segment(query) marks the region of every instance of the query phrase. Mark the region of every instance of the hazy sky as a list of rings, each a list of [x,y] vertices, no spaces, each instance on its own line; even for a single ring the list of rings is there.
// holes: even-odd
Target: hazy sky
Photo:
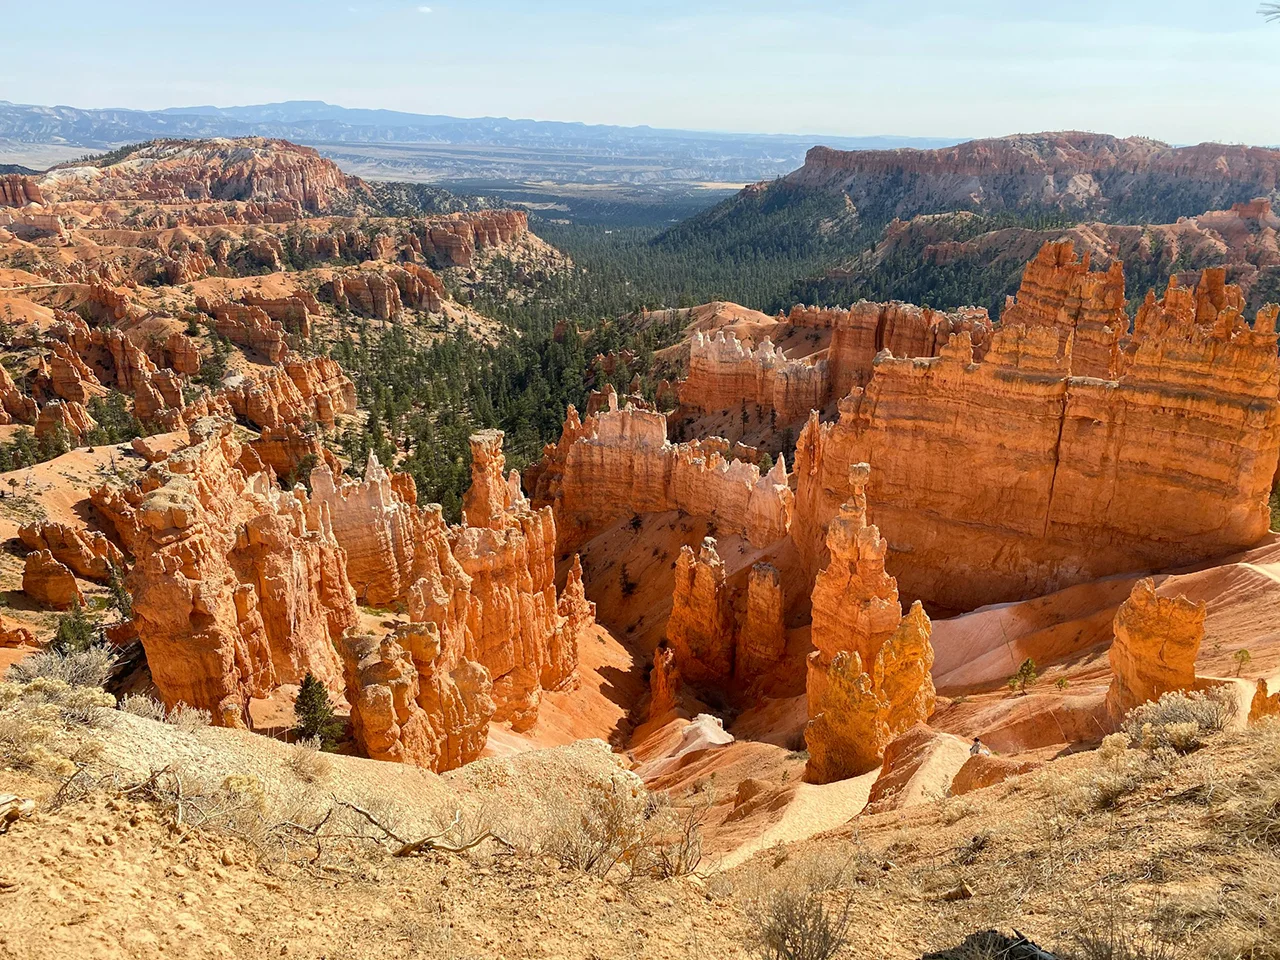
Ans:
[[[60,0],[56,27],[38,38],[10,30],[0,45],[0,99],[29,103],[148,108],[211,103],[221,106],[295,99],[463,116],[487,115],[722,130],[870,135],[979,136],[1067,128],[1152,136],[1176,142],[1210,140],[1280,144],[1280,27],[1258,16],[1258,0],[1077,0],[1049,3],[1019,0],[857,2],[666,0],[428,0],[424,4],[363,0],[219,0],[215,2]]]

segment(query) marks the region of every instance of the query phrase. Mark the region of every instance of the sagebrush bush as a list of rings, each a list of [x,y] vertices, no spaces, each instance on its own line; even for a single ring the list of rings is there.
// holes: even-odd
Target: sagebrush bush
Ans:
[[[563,810],[554,819],[543,842],[544,850],[565,865],[603,878],[620,864],[630,865],[635,862],[646,840],[646,820],[647,796],[643,787],[617,776],[607,784],[594,784],[585,790],[576,809]]]
[[[162,722],[166,719],[166,710],[163,703],[149,696],[130,694],[122,698],[118,705],[118,709],[131,715]]]
[[[852,898],[846,890],[824,891],[822,884],[790,882],[757,893],[746,905],[748,918],[747,945],[752,954],[762,960],[828,960],[845,948],[852,921]]]
[[[109,677],[116,660],[115,655],[106,648],[94,646],[80,651],[59,652],[54,650],[48,650],[36,653],[11,666],[7,674],[8,678],[19,683],[27,683],[40,678],[56,679],[74,687],[102,687]]]
[[[1143,704],[1130,711],[1123,721],[1122,730],[1133,740],[1149,751],[1167,747],[1183,754],[1201,748],[1204,736],[1224,731],[1236,717],[1239,703],[1228,687],[1215,687],[1206,692],[1196,691],[1188,692],[1174,691],[1165,693],[1156,701]]]
[[[73,686],[54,678],[38,677],[27,683],[0,682],[0,762],[13,767],[51,776],[67,776],[76,770],[75,760],[93,757],[101,747],[100,742],[77,734],[77,730],[94,726],[102,720],[115,700],[99,688]]]

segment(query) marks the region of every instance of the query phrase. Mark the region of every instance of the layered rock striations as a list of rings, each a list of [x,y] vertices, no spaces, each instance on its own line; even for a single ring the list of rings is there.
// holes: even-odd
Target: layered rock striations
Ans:
[[[613,521],[639,513],[675,510],[715,519],[721,531],[741,534],[758,546],[769,545],[787,534],[793,502],[782,457],[764,477],[752,463],[727,459],[729,443],[718,438],[685,444],[670,444],[666,437],[666,416],[629,406],[618,410],[615,396],[607,409],[581,422],[573,409],[569,411],[560,443],[545,450],[543,461],[529,474],[535,493],[535,504],[554,504],[561,549],[570,549]]]
[[[824,783],[859,775],[877,767],[891,738],[930,717],[937,700],[930,674],[933,658],[930,621],[917,601],[904,618],[895,580],[884,571],[888,546],[876,527],[867,524],[865,487],[871,473],[865,463],[849,469],[853,495],[831,523],[827,536],[830,561],[818,576],[812,593],[812,640],[815,650],[808,659],[807,695],[809,716],[806,738],[810,754],[805,777],[812,782]]]
[[[134,618],[157,689],[168,706],[183,703],[211,711],[216,722],[230,726],[243,724],[249,697],[265,696],[281,684],[300,682],[309,671],[336,694],[344,689],[335,644],[358,620],[354,594],[346,575],[346,556],[333,534],[326,510],[308,517],[305,491],[282,492],[266,473],[243,474],[238,467],[244,451],[225,421],[203,420],[191,427],[191,444],[150,468],[136,488],[118,494],[104,488],[93,492],[94,502],[111,518],[136,561],[126,581],[132,593]]]
[[[828,389],[826,363],[787,359],[767,337],[756,347],[740,342],[733,333],[721,330],[713,338],[696,331],[691,342],[688,377],[679,385],[679,401],[686,407],[707,411],[735,408],[742,404],[757,405],[775,412],[779,419],[787,421],[805,417],[811,409],[820,409],[824,404]]]
[[[320,156],[317,150],[283,141],[260,138],[230,139],[216,138],[196,141],[156,140],[131,150],[127,162],[103,166],[63,167],[44,175],[39,187],[53,201],[135,199],[182,203],[218,200],[284,204],[296,219],[303,211],[319,214],[335,207],[347,206],[367,194],[367,187],[357,178],[347,176],[331,161]]]
[[[954,333],[968,332],[974,345],[976,359],[981,359],[991,334],[992,324],[985,308],[970,307],[944,312],[895,301],[884,303],[861,301],[847,310],[794,306],[787,317],[793,327],[831,331],[831,343],[827,353],[828,389],[820,406],[846,396],[854,386],[864,386],[871,378],[876,357],[885,350],[897,357],[936,357]]]
[[[1044,326],[1057,329],[1061,343],[1071,339],[1071,370],[1073,375],[1111,380],[1120,374],[1121,339],[1127,336],[1129,323],[1126,307],[1123,264],[1115,260],[1105,272],[1091,271],[1088,251],[1080,260],[1071,239],[1044,245],[1026,268],[1017,296],[1009,298],[1000,319],[1006,325]]]
[[[865,460],[874,466],[867,497],[878,523],[889,533],[891,555],[904,594],[955,610],[1026,598],[1117,572],[1187,563],[1227,554],[1257,542],[1269,528],[1268,500],[1280,450],[1275,308],[1263,310],[1251,328],[1240,314],[1240,293],[1211,271],[1194,290],[1173,283],[1162,299],[1150,296],[1139,312],[1115,381],[1072,376],[1072,338],[1063,339],[1056,325],[1002,325],[982,362],[974,363],[969,334],[956,334],[936,359],[878,359],[871,381],[842,400],[837,424],[808,423],[797,446],[796,518],[791,531],[811,576],[825,561],[825,528],[849,494],[848,465]]]
[[[1157,700],[1166,692],[1195,689],[1195,664],[1204,635],[1206,605],[1204,601],[1192,602],[1184,596],[1162,597],[1157,594],[1153,579],[1145,578],[1136,583],[1129,598],[1118,609],[1113,623],[1114,639],[1108,653],[1112,678],[1107,697],[1108,712],[1117,721],[1133,708],[1147,702]]]
[[[43,204],[44,200],[38,184],[33,178],[19,174],[5,174],[0,176],[0,206],[21,207],[31,203]]]

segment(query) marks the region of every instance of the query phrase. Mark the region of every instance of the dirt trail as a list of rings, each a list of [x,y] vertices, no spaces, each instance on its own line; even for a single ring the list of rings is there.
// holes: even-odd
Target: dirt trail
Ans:
[[[743,863],[759,852],[780,844],[792,843],[808,839],[843,825],[859,813],[866,804],[873,784],[880,773],[878,769],[859,777],[824,785],[802,783],[797,787],[795,796],[779,820],[761,833],[726,856],[719,864],[721,869],[730,869]]]

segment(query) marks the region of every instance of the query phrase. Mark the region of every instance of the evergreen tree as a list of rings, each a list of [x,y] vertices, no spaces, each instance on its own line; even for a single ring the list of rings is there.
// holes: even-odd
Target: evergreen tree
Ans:
[[[335,716],[326,687],[308,671],[303,680],[294,702],[295,724],[293,732],[300,739],[319,739],[322,749],[332,749],[341,735],[344,724]]]

